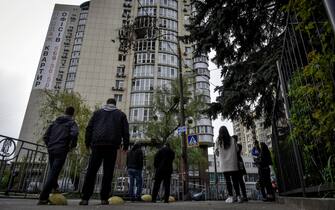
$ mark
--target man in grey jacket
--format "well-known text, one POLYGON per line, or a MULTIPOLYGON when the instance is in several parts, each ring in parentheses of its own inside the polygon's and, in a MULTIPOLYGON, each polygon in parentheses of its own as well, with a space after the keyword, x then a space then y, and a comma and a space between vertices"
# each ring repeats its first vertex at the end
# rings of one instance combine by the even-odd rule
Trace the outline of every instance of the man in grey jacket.
POLYGON ((65 115, 57 118, 48 128, 46 132, 43 137, 43 139, 47 147, 49 156, 49 169, 48 176, 40 196, 38 204, 40 205, 44 205, 48 204, 49 195, 52 189, 57 190, 58 186, 57 181, 62 168, 65 162, 67 154, 71 149, 75 148, 77 144, 78 132, 78 127, 76 123, 73 118, 75 111, 73 107, 67 107, 65 111, 65 115))
POLYGON ((127 151, 129 143, 129 125, 126 116, 123 112, 116 108, 116 103, 115 99, 108 99, 107 104, 103 106, 103 108, 94 112, 90 120, 86 129, 86 135, 85 142, 87 149, 91 149, 91 153, 86 175, 82 190, 82 199, 79 205, 88 205, 88 201, 93 193, 97 173, 103 161, 103 177, 101 186, 100 197, 102 205, 107 205, 109 196, 111 189, 111 184, 113 176, 114 168, 117 155, 117 151, 120 147, 122 140, 123 142, 123 151, 127 151))

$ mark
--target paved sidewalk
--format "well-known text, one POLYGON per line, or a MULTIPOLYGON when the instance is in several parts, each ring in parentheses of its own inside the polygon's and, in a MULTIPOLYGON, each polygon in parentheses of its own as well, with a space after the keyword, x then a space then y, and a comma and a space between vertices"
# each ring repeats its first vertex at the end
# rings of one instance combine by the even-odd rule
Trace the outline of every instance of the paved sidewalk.
POLYGON ((95 210, 97 209, 102 210, 106 209, 129 210, 191 210, 220 210, 224 209, 235 210, 297 210, 296 208, 281 204, 277 203, 266 203, 259 201, 251 201, 246 203, 238 204, 237 203, 231 204, 227 204, 222 201, 202 201, 182 202, 168 203, 170 204, 160 203, 153 203, 135 202, 137 203, 127 202, 122 205, 111 205, 105 206, 99 205, 99 200, 92 200, 88 206, 78 206, 79 200, 68 200, 68 206, 55 206, 49 205, 45 206, 36 206, 37 200, 29 199, 14 199, 0 198, 0 210, 44 210, 51 209, 74 210, 95 210))

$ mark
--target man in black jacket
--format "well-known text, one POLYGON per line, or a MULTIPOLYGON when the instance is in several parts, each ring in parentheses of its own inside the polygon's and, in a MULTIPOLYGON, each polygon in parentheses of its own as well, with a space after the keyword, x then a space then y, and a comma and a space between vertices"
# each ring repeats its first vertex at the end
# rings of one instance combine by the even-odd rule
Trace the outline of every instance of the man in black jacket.
POLYGON ((141 145, 137 142, 136 141, 132 149, 128 152, 127 156, 127 160, 126 162, 128 174, 130 180, 129 187, 129 195, 132 201, 136 200, 140 201, 141 199, 142 185, 142 178, 143 158, 143 152, 141 148, 141 145), (134 188, 135 190, 134 184, 134 180, 136 183, 136 193, 135 195, 134 188))
POLYGON ((156 202, 156 198, 160 187, 161 182, 163 181, 164 185, 165 192, 164 195, 164 202, 167 203, 169 202, 170 189, 170 185, 171 175, 173 171, 173 161, 175 157, 175 154, 168 143, 166 143, 156 154, 154 159, 155 175, 155 180, 153 189, 152 194, 152 202, 156 202))
POLYGON ((117 151, 120 147, 122 140, 123 142, 123 149, 126 153, 128 149, 129 141, 129 125, 126 116, 123 112, 116 108, 116 103, 115 99, 108 99, 107 104, 103 106, 103 108, 94 112, 90 120, 86 129, 86 135, 85 142, 87 149, 91 148, 91 153, 86 175, 82 191, 82 199, 79 205, 88 205, 88 201, 93 193, 97 173, 103 161, 103 177, 101 186, 100 197, 102 205, 107 205, 109 196, 111 189, 111 184, 113 177, 114 168, 117 155, 117 151))
POLYGON ((46 182, 40 195, 38 204, 41 205, 48 204, 49 195, 52 189, 57 190, 58 186, 57 181, 61 170, 65 162, 67 154, 71 149, 75 148, 77 144, 78 132, 78 127, 73 117, 75 111, 73 107, 67 107, 65 111, 65 115, 57 118, 48 128, 46 132, 43 137, 43 139, 47 147, 49 156, 49 166, 50 168, 46 182))

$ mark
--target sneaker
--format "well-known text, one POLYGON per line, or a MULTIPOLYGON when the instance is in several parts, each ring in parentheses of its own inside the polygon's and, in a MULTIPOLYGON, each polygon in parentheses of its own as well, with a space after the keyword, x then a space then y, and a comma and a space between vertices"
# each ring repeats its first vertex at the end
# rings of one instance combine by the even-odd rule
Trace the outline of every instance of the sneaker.
POLYGON ((237 196, 237 201, 238 203, 242 203, 243 202, 241 196, 237 196))
POLYGON ((79 203, 79 205, 88 205, 88 200, 81 200, 79 203))
POLYGON ((234 200, 233 196, 229 196, 225 201, 227 203, 233 203, 234 201, 234 200))
POLYGON ((38 205, 48 205, 49 203, 49 201, 47 200, 39 200, 37 204, 38 205))
POLYGON ((109 201, 107 200, 101 200, 101 205, 109 205, 109 201))

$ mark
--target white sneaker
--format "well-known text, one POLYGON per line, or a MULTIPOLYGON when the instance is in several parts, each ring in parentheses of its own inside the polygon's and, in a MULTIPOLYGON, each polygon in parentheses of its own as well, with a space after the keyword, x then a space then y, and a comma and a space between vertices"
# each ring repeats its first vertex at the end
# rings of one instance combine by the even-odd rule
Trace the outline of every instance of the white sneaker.
POLYGON ((238 203, 242 203, 243 202, 241 196, 237 196, 237 201, 238 203))
POLYGON ((234 201, 234 200, 233 196, 229 196, 225 201, 227 203, 233 203, 234 201))

